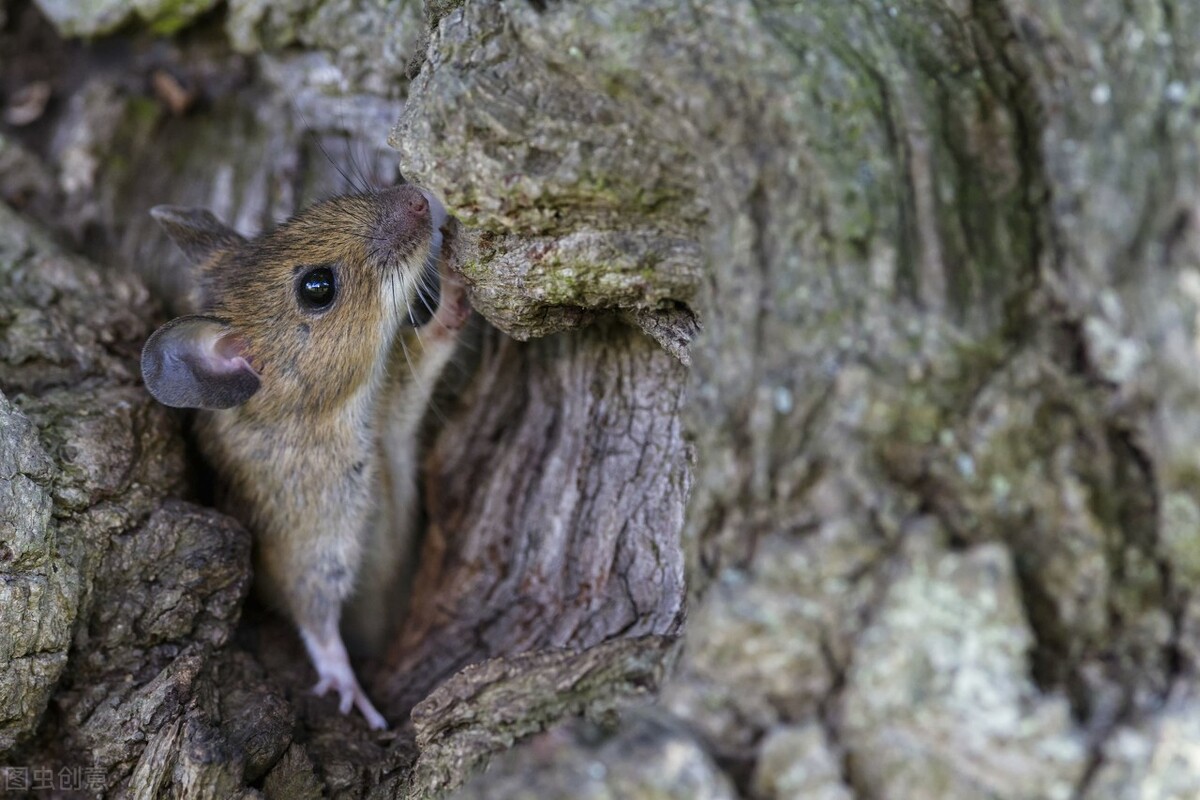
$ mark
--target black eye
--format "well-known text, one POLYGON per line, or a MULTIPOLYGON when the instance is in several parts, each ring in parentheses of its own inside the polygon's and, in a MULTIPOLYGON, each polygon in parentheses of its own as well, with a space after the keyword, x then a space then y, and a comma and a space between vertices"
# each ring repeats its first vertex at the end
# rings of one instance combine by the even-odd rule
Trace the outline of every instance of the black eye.
POLYGON ((309 269, 302 273, 298 285, 298 295, 302 306, 312 310, 319 310, 328 307, 336 297, 336 289, 333 270, 325 265, 309 269))

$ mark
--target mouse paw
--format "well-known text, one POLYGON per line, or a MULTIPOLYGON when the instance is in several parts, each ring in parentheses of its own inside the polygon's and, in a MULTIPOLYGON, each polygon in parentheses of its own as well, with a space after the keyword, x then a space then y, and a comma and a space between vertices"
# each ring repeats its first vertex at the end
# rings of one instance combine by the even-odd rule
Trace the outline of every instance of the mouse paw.
POLYGON ((343 714, 348 714, 352 707, 360 710, 371 729, 382 730, 387 728, 387 721, 374 707, 352 674, 347 675, 332 672, 321 675, 311 692, 318 696, 323 696, 331 690, 337 692, 339 699, 339 711, 343 714))
POLYGON ((438 321, 445 330, 455 332, 463 328, 470 316, 472 309, 466 287, 461 278, 456 277, 449 279, 443 278, 443 290, 440 304, 437 314, 438 321))
POLYGON ((319 697, 331 690, 336 691, 339 697, 339 707, 342 714, 347 714, 353 706, 363 714, 371 728, 378 730, 387 729, 387 723, 383 716, 375 709, 357 681, 337 625, 336 608, 334 615, 318 626, 299 625, 299 631, 318 675, 318 681, 311 691, 319 697))

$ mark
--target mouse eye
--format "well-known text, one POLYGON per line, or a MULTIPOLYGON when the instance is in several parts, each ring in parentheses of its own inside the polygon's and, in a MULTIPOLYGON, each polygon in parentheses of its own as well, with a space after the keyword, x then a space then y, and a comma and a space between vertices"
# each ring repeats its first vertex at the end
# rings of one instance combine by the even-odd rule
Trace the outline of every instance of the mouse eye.
POLYGON ((321 310, 326 308, 334 301, 336 294, 336 288, 333 270, 327 266, 319 266, 308 269, 301 274, 297 287, 297 292, 301 306, 309 310, 321 310))

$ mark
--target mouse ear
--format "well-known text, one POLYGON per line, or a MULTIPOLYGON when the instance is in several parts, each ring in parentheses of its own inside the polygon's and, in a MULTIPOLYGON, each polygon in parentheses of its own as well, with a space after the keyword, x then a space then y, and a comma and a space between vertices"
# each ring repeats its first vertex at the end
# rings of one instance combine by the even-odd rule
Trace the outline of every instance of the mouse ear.
POLYGON ((245 242, 244 238, 206 209, 160 205, 150 209, 150 214, 163 227, 170 237, 193 263, 200 263, 219 250, 235 247, 245 242))
POLYGON ((215 318, 202 316, 183 316, 166 323, 152 334, 143 348, 141 366, 145 385, 155 399, 168 406, 185 408, 224 409, 240 405, 256 393, 260 385, 260 377, 246 359, 244 339, 225 323, 215 318))

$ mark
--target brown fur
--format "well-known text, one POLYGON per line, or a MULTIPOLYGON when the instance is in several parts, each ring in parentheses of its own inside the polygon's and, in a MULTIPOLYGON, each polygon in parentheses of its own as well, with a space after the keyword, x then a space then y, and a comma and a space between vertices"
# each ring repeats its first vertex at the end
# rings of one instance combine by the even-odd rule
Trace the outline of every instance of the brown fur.
POLYGON ((362 570, 345 618, 348 638, 354 650, 370 654, 381 649, 397 617, 378 613, 379 606, 394 610, 401 609, 411 569, 418 502, 417 489, 418 467, 415 450, 421 424, 439 376, 455 351, 459 333, 471 312, 463 286, 448 270, 456 223, 451 219, 441 265, 441 301, 431 323, 418 330, 406 329, 393 345, 389 358, 389 378, 385 392, 387 400, 380 404, 376 428, 381 459, 379 500, 367 545, 370 556, 362 570))
POLYGON ((219 253, 202 268, 199 283, 207 314, 226 320, 245 340, 248 359, 262 376, 262 389, 241 407, 199 415, 199 443, 217 470, 234 511, 258 536, 259 569, 269 597, 282 601, 298 624, 317 626, 349 595, 362 558, 362 530, 366 528, 379 466, 373 423, 384 382, 387 357, 399 324, 385 313, 384 278, 388 269, 400 279, 398 302, 412 296, 430 241, 428 223, 385 243, 379 229, 381 212, 375 195, 335 198, 303 212, 275 230, 236 249, 219 253), (324 264, 338 264, 339 286, 334 306, 317 314, 301 309, 294 289, 300 272, 324 264))
MULTIPOLYGON (((255 533, 258 586, 271 601, 283 607, 306 635, 336 637, 340 612, 363 569, 365 547, 373 550, 355 601, 355 616, 387 619, 389 571, 401 563, 414 520, 417 426, 429 401, 429 392, 452 351, 467 308, 462 291, 444 280, 443 303, 432 323, 420 332, 402 329, 408 302, 413 302, 432 242, 429 207, 421 213, 418 188, 404 186, 378 193, 341 197, 318 204, 257 239, 246 241, 229 231, 197 230, 202 240, 180 242, 202 258, 191 297, 193 310, 226 323, 245 357, 261 378, 261 388, 241 406, 198 414, 197 435, 200 447, 217 472, 222 490, 221 505, 255 533), (297 300, 296 283, 308 269, 334 264, 337 294, 330 308, 314 312, 297 300), (400 353, 400 337, 404 337, 409 356, 400 353)), ((367 623, 361 640, 375 646, 386 624, 367 623)), ((196 213, 166 208, 155 215, 186 222, 196 213)), ((177 241, 187 233, 167 227, 177 241)))

